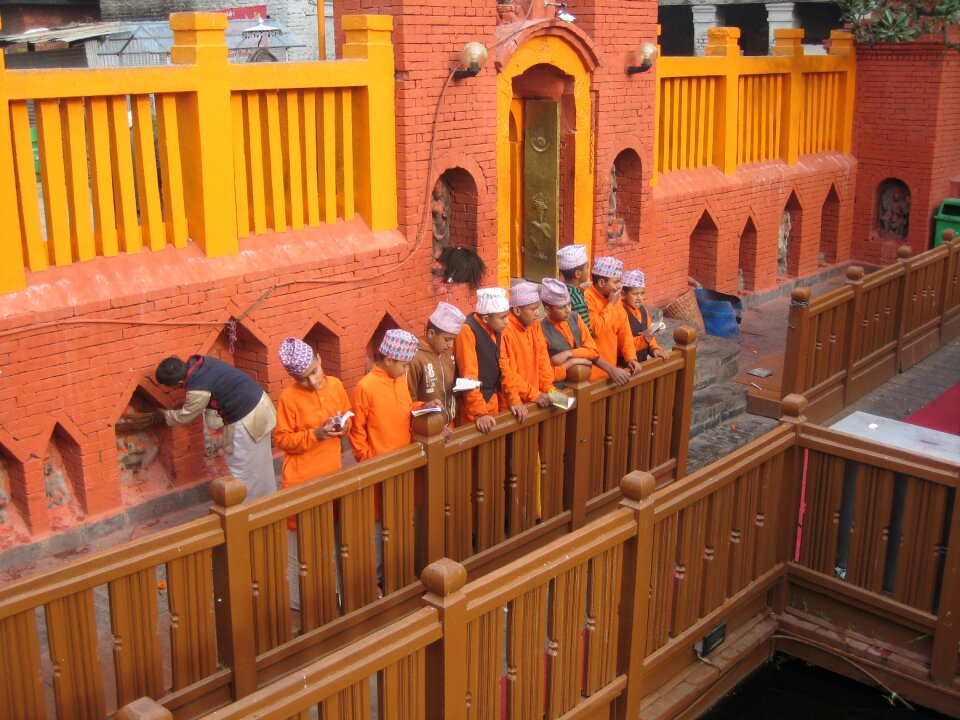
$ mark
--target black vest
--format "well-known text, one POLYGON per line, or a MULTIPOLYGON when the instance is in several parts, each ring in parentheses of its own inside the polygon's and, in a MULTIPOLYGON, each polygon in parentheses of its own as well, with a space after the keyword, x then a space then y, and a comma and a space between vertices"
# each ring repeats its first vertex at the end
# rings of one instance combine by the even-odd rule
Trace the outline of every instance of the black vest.
MULTIPOLYGON (((641 319, 636 318, 634 314, 625 309, 629 321, 632 337, 637 337, 643 334, 649 328, 649 317, 646 307, 641 305, 639 309, 641 319)), ((649 358, 649 348, 645 348, 637 351, 637 360, 642 362, 649 358)))
POLYGON ((548 347, 549 354, 552 356, 559 353, 581 347, 582 341, 579 325, 576 320, 577 316, 572 312, 567 320, 576 346, 572 347, 566 339, 550 322, 546 317, 541 320, 541 325, 548 347))
POLYGON ((211 393, 210 407, 216 410, 226 424, 232 424, 240 420, 252 411, 260 401, 263 391, 254 379, 245 373, 213 357, 194 355, 187 360, 187 372, 185 383, 186 391, 207 391, 211 393))
POLYGON ((478 379, 481 383, 480 391, 485 401, 489 400, 499 388, 501 377, 499 362, 501 337, 500 333, 496 333, 496 342, 492 341, 487 331, 476 318, 476 314, 472 313, 466 320, 466 324, 470 326, 475 336, 475 346, 478 362, 478 379))

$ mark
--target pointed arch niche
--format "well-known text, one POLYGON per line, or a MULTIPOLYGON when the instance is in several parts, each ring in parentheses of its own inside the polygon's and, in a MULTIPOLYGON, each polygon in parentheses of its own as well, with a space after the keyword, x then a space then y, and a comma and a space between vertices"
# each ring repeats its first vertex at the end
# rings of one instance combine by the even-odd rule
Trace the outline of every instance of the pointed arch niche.
POLYGON ((304 341, 314 349, 321 362, 324 373, 340 378, 342 373, 341 344, 339 335, 328 328, 322 322, 316 322, 304 336, 304 341))
POLYGON ((28 541, 30 533, 18 505, 18 491, 22 497, 24 484, 24 476, 22 463, 17 460, 0 442, 0 549, 28 541))
POLYGON ((80 443, 58 422, 54 426, 46 447, 43 460, 43 480, 50 527, 55 530, 72 525, 81 519, 84 513, 82 500, 85 495, 83 485, 83 473, 80 443))
POLYGON ((757 264, 759 255, 758 236, 757 230, 752 217, 748 217, 739 235, 739 269, 740 281, 737 289, 749 291, 756 289, 758 278, 757 264))
POLYGON ((823 204, 821 214, 821 226, 819 252, 819 263, 832 264, 837 262, 837 253, 840 222, 840 200, 835 185, 831 185, 823 204))
POLYGON ((708 212, 704 211, 689 238, 689 248, 688 275, 708 287, 715 287, 718 267, 717 256, 718 251, 719 233, 717 225, 708 212))
POLYGON ((801 247, 803 215, 803 209, 794 190, 790 195, 781 215, 779 227, 777 262, 777 276, 789 275, 796 278, 799 274, 799 266, 801 254, 801 247))
POLYGON ((387 331, 391 329, 399 329, 400 325, 397 322, 389 313, 385 313, 376 327, 370 336, 366 344, 366 354, 368 361, 368 367, 372 367, 376 353, 387 331))
POLYGON ((637 243, 640 237, 643 179, 641 159, 635 150, 628 148, 618 154, 611 169, 611 183, 608 204, 607 240, 611 243, 632 241, 637 243))

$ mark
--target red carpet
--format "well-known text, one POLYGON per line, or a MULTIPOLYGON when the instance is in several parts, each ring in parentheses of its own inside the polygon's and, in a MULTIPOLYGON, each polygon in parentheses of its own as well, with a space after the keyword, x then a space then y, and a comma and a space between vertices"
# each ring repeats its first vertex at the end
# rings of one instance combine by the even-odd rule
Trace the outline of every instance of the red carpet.
POLYGON ((955 435, 960 435, 960 383, 957 383, 936 398, 929 404, 906 418, 904 422, 955 435))

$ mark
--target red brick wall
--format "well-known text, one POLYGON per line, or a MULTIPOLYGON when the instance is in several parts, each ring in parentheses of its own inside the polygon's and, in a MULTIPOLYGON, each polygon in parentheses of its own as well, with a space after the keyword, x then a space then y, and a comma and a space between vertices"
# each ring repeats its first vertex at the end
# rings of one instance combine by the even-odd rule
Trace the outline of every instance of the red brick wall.
POLYGON ((928 248, 931 237, 931 219, 950 192, 950 180, 960 173, 960 54, 946 48, 939 42, 917 42, 896 46, 857 47, 856 108, 853 149, 859 164, 853 232, 853 256, 870 263, 887 263, 895 259, 898 243, 875 237, 874 228, 878 185, 887 178, 897 178, 907 185, 912 196, 907 242, 917 254, 928 248))

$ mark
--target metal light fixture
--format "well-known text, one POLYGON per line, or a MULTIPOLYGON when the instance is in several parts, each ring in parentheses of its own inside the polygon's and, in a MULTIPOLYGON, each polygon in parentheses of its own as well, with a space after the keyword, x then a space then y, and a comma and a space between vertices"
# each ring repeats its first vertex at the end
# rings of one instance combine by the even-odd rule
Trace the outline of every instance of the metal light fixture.
POLYGON ((566 2, 553 2, 546 0, 544 0, 544 7, 557 7, 556 18, 564 22, 571 23, 575 22, 576 18, 573 14, 568 11, 566 2))
POLYGON ((459 65, 453 76, 456 79, 461 79, 476 76, 480 71, 488 59, 488 52, 486 47, 482 43, 473 41, 466 44, 461 52, 459 65))
POLYGON ((626 71, 628 75, 646 72, 653 66, 657 53, 657 46, 648 42, 641 44, 635 55, 635 59, 636 65, 628 65, 626 71))

